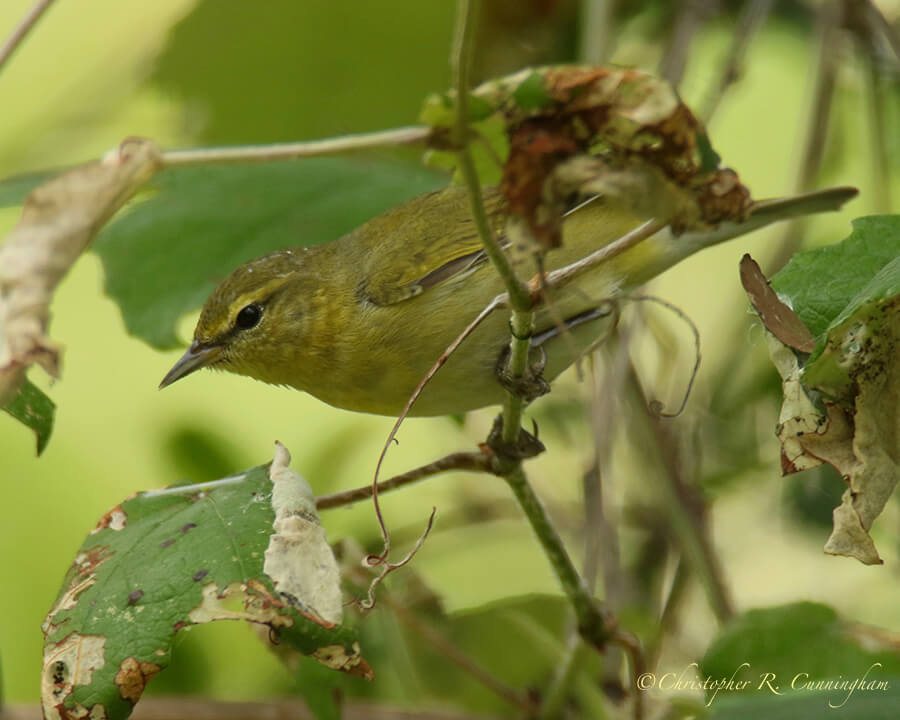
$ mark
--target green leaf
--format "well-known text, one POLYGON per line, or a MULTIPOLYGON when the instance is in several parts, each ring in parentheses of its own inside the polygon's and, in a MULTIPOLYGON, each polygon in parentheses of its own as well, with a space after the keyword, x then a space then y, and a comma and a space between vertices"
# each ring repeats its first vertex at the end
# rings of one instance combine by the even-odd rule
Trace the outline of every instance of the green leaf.
POLYGON ((862 690, 820 691, 810 690, 796 692, 786 696, 777 696, 772 693, 712 704, 713 711, 707 720, 896 720, 900 711, 900 684, 893 677, 885 689, 862 690), (845 699, 847 703, 840 707, 832 707, 845 699))
POLYGON ((3 410, 35 432, 37 444, 37 454, 41 455, 46 447, 52 432, 55 412, 55 405, 50 398, 26 379, 15 396, 3 410))
MULTIPOLYGON (((836 244, 796 254, 786 266, 771 279, 771 285, 782 298, 788 299, 793 309, 814 335, 821 340, 830 327, 846 318, 857 308, 876 298, 883 298, 891 277, 875 282, 880 272, 900 256, 900 215, 884 215, 858 218, 853 221, 853 230, 847 238, 836 244)), ((896 283, 896 268, 892 277, 896 283)))
POLYGON ((719 720, 745 718, 832 717, 831 711, 856 708, 854 714, 833 716, 871 719, 879 716, 876 708, 898 707, 896 690, 900 684, 900 657, 887 641, 844 620, 831 607, 809 602, 751 610, 733 620, 712 644, 701 663, 701 677, 717 681, 735 680, 733 688, 707 689, 707 703, 718 710, 712 715, 719 720), (871 716, 856 713, 859 702, 874 710, 871 716), (731 708, 731 703, 745 703, 747 708, 756 707, 757 715, 746 714, 739 704, 731 708), (853 680, 858 681, 851 697, 845 704, 853 680), (786 707, 794 708, 796 715, 781 714, 786 707))
MULTIPOLYGON (((418 688, 422 696, 441 700, 469 713, 507 717, 510 711, 510 704, 465 672, 449 664, 429 638, 413 628, 423 623, 447 639, 480 667, 485 668, 502 683, 521 692, 526 698, 526 688, 545 687, 567 653, 565 639, 570 620, 570 607, 562 596, 544 596, 510 597, 479 607, 444 615, 438 598, 417 587, 417 577, 410 570, 404 579, 404 597, 395 601, 402 603, 403 613, 416 615, 415 622, 404 622, 399 626, 385 622, 380 625, 368 621, 360 629, 365 646, 378 653, 386 648, 407 647, 409 653, 393 653, 379 662, 373 658, 368 658, 377 664, 393 663, 392 672, 397 674, 403 683, 418 688)), ((604 703, 606 699, 596 680, 602 667, 602 656, 591 650, 580 655, 577 665, 577 677, 571 685, 571 693, 580 712, 577 717, 596 718, 605 717, 604 703)))
MULTIPOLYGON (((826 341, 811 357, 804 368, 803 379, 808 386, 820 387, 834 394, 845 394, 841 391, 854 383, 854 377, 872 349, 873 339, 881 339, 890 334, 892 325, 900 325, 900 303, 900 232, 898 232, 896 251, 899 255, 881 268, 850 300, 837 316, 830 322, 826 331, 826 341)), ((891 342, 887 360, 897 352, 891 342)))
MULTIPOLYGON (((277 513, 299 497, 311 497, 311 491, 295 473, 272 475, 276 495, 273 509, 273 485, 266 467, 256 467, 240 475, 211 484, 138 494, 112 509, 86 539, 66 577, 57 601, 44 623, 45 642, 42 693, 45 709, 61 705, 74 712, 105 708, 105 718, 126 718, 149 680, 169 664, 176 632, 188 626, 223 619, 237 619, 266 625, 281 644, 353 674, 367 675, 368 667, 360 657, 354 630, 323 620, 305 599, 286 594, 267 573, 280 577, 272 570, 273 526, 277 513)), ((275 533, 286 537, 283 524, 275 533)))
POLYGON ((720 166, 721 158, 713 148, 710 140, 707 134, 703 133, 698 133, 696 137, 698 150, 700 154, 701 163, 700 172, 710 172, 714 171, 720 166))
POLYGON ((541 109, 546 107, 551 103, 551 99, 545 87, 545 73, 534 72, 527 76, 515 89, 513 93, 513 97, 518 108, 525 111, 529 111, 541 109))
POLYGON ((415 195, 445 185, 446 179, 421 167, 386 163, 367 163, 329 158, 313 158, 287 162, 173 169, 160 173, 150 184, 150 189, 103 231, 94 244, 106 271, 106 291, 120 306, 128 331, 158 348, 171 348, 180 344, 174 330, 177 320, 185 313, 200 307, 214 287, 239 264, 275 249, 313 245, 334 240, 380 212, 415 195))

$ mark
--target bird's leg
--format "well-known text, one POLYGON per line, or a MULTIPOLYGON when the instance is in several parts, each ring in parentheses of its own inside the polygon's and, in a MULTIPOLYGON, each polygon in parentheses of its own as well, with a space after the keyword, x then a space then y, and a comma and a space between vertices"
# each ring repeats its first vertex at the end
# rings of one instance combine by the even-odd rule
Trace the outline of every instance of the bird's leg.
POLYGON ((513 443, 508 443, 503 440, 503 417, 500 413, 496 418, 484 446, 488 447, 500 461, 509 461, 516 462, 536 456, 546 449, 542 442, 538 439, 537 425, 534 426, 534 434, 527 432, 524 428, 520 428, 518 439, 513 443))
MULTIPOLYGON (((516 376, 509 371, 508 362, 510 349, 507 345, 500 355, 495 371, 498 381, 508 392, 523 399, 526 404, 550 391, 550 386, 542 376, 547 360, 546 353, 542 347, 538 346, 539 353, 536 359, 531 360, 524 375, 516 376)), ((538 438, 536 424, 533 435, 520 427, 518 438, 512 442, 503 439, 503 414, 497 416, 485 445, 500 459, 514 463, 537 455, 544 451, 545 447, 538 438)))
POLYGON ((509 346, 505 346, 500 356, 495 371, 498 381, 508 392, 521 398, 528 404, 550 391, 550 385, 542 376, 547 360, 546 351, 538 345, 539 357, 530 364, 525 375, 519 376, 513 376, 508 369, 509 346))

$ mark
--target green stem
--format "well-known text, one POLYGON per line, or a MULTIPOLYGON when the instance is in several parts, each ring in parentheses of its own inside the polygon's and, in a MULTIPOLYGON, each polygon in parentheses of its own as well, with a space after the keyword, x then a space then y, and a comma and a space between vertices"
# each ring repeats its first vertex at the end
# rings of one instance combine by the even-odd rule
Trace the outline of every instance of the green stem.
MULTIPOLYGON (((468 106, 469 72, 475 23, 480 7, 480 0, 458 0, 452 57, 452 69, 457 98, 454 132, 459 168, 468 190, 473 219, 486 253, 504 282, 512 309, 509 369, 513 377, 523 377, 528 366, 531 337, 534 325, 533 302, 527 288, 516 275, 512 266, 493 234, 482 200, 480 184, 469 147, 468 106)), ((575 612, 580 635, 600 649, 616 634, 608 619, 596 606, 587 588, 579 575, 546 511, 528 481, 520 460, 505 459, 498 469, 508 483, 527 518, 575 612)), ((509 394, 504 403, 502 440, 513 445, 518 441, 524 404, 521 398, 509 394)))
POLYGON ((457 147, 459 169, 468 190, 473 220, 487 255, 501 277, 507 289, 512 307, 523 311, 531 306, 531 298, 526 288, 516 275, 508 259, 494 236, 483 204, 480 183, 469 146, 470 137, 468 104, 469 96, 469 68, 472 54, 475 25, 480 8, 480 0, 458 0, 451 66, 457 102, 454 130, 454 140, 457 147))
POLYGON ((573 607, 578 625, 579 632, 586 641, 599 648, 603 648, 607 642, 615 636, 615 630, 611 627, 607 618, 598 608, 573 563, 545 508, 530 485, 521 464, 504 476, 528 520, 550 563, 565 594, 573 607))
MULTIPOLYGON (((524 376, 527 369, 531 344, 531 338, 534 328, 534 313, 530 311, 522 311, 514 310, 511 316, 510 323, 511 334, 508 367, 510 375, 515 378, 520 378, 524 376)), ((524 406, 524 400, 519 396, 508 391, 504 403, 503 415, 502 440, 508 444, 515 444, 518 440, 524 406)))

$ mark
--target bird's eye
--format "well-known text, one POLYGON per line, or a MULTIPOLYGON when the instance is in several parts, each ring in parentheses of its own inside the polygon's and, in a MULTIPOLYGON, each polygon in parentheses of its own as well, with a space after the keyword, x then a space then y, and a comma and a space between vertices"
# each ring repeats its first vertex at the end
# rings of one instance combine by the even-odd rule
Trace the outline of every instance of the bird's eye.
POLYGON ((257 304, 251 304, 241 309, 237 315, 235 323, 236 327, 243 330, 251 329, 257 325, 261 319, 263 310, 261 306, 257 304))

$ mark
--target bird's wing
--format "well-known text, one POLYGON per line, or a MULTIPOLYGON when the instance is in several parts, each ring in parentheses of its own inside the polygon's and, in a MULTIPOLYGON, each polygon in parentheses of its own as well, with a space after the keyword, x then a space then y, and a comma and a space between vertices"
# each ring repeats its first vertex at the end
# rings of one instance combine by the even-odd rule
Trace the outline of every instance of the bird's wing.
MULTIPOLYGON (((404 301, 442 283, 461 278, 486 260, 477 230, 472 219, 467 191, 459 186, 418 197, 374 219, 356 231, 357 239, 367 247, 366 264, 362 275, 368 279, 360 289, 360 295, 370 303, 383 306, 404 301)), ((489 187, 484 193, 484 203, 494 231, 498 236, 502 233, 504 220, 503 199, 498 189, 489 187)))

